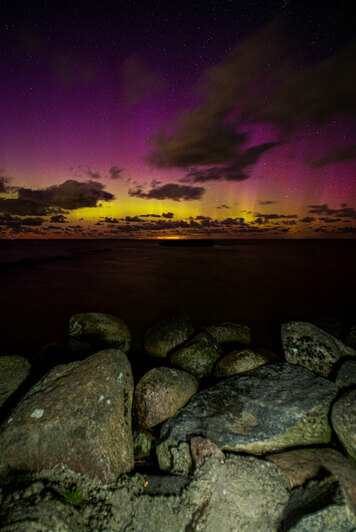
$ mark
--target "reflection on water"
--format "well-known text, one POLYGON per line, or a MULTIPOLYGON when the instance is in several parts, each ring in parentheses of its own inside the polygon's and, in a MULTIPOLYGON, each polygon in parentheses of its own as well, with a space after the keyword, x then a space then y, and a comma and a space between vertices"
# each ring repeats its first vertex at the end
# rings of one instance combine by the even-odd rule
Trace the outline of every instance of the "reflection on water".
POLYGON ((319 316, 350 315, 355 294, 355 246, 353 241, 270 241, 217 241, 214 248, 172 248, 159 246, 157 241, 90 240, 66 241, 37 241, 0 241, 0 279, 1 337, 0 352, 26 354, 36 351, 45 343, 59 339, 65 334, 70 316, 75 313, 93 311, 112 313, 123 318, 132 330, 136 343, 140 342, 145 329, 158 320, 177 313, 185 313, 191 316, 196 325, 229 321, 245 323, 251 327, 255 343, 277 346, 280 322, 291 319, 310 320, 319 316))

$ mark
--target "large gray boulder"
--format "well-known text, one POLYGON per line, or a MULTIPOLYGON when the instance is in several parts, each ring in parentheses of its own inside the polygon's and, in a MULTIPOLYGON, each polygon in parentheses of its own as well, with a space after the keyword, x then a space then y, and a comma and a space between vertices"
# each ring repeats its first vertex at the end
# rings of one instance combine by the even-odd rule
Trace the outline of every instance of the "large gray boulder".
POLYGON ((185 490, 183 496, 197 507, 191 519, 189 530, 203 530, 209 532, 229 532, 233 530, 244 532, 257 531, 278 531, 282 516, 289 499, 289 488, 288 483, 276 466, 254 457, 228 455, 223 463, 219 460, 210 457, 195 474, 192 481, 185 490))
POLYGON ((84 313, 74 315, 70 318, 69 329, 69 338, 68 345, 71 350, 81 355, 88 356, 101 350, 109 348, 113 348, 118 349, 125 353, 129 352, 131 340, 131 334, 129 329, 125 322, 120 318, 104 313, 84 313))
POLYGON ((193 333, 194 331, 190 318, 184 315, 182 316, 176 316, 158 323, 146 331, 144 339, 144 343, 147 353, 154 357, 162 358, 166 358, 169 351, 186 341, 193 333))
POLYGON ((22 356, 14 355, 9 356, 0 356, 0 407, 4 404, 7 399, 16 391, 29 374, 31 366, 28 360, 22 356))
POLYGON ((164 421, 170 417, 180 408, 184 406, 198 389, 198 384, 195 378, 187 372, 166 367, 159 367, 152 369, 141 378, 136 387, 134 395, 134 410, 139 424, 145 428, 150 428, 164 421))
POLYGON ((351 461, 356 465, 356 389, 351 389, 339 398, 333 405, 331 412, 331 419, 332 425, 338 437, 346 451, 351 461))
POLYGON ((0 455, 3 462, 14 470, 37 471, 51 467, 57 463, 64 463, 74 470, 98 478, 104 482, 112 482, 122 473, 130 471, 134 464, 133 445, 131 427, 131 410, 133 390, 133 379, 130 365, 125 354, 118 350, 108 349, 91 356, 85 360, 55 367, 38 382, 23 398, 2 425, 0 433, 0 455))
POLYGON ((262 366, 249 372, 234 376, 220 382, 211 388, 202 391, 193 396, 190 402, 164 424, 161 431, 161 442, 157 449, 161 470, 173 470, 178 447, 185 451, 184 444, 194 436, 201 436, 209 439, 222 450, 241 451, 258 455, 294 446, 329 442, 331 434, 328 418, 329 407, 338 390, 335 384, 299 366, 295 366, 283 363, 262 366))
POLYGON ((297 364, 323 376, 328 377, 339 360, 348 356, 356 356, 356 351, 345 345, 337 339, 323 330, 310 323, 302 322, 290 322, 282 324, 281 331, 282 342, 285 356, 287 361, 292 364, 297 364))

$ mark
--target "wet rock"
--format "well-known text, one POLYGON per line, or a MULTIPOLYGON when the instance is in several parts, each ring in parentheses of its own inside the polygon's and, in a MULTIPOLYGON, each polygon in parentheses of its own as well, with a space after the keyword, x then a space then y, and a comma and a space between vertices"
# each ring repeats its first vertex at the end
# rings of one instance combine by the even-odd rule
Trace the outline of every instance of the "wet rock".
POLYGON ((244 346, 249 346, 251 342, 250 330, 248 326, 229 322, 226 322, 219 325, 213 325, 204 327, 204 330, 213 336, 217 342, 222 344, 227 343, 236 343, 240 344, 244 346))
POLYGON ((282 324, 281 330, 282 342, 285 356, 287 361, 292 364, 297 364, 323 376, 328 377, 338 361, 343 358, 349 356, 356 356, 356 352, 326 332, 312 324, 303 322, 290 322, 282 324))
POLYGON ((26 394, 1 427, 0 440, 0 454, 4 463, 14 469, 29 471, 37 471, 51 467, 57 463, 66 463, 72 469, 98 478, 104 482, 110 482, 116 479, 121 473, 130 471, 134 464, 133 447, 131 427, 131 409, 133 389, 133 379, 130 365, 125 354, 118 350, 108 349, 91 356, 85 360, 55 367, 47 374, 26 394))
POLYGON ((81 355, 87 356, 104 349, 111 348, 118 349, 125 353, 129 352, 131 340, 131 334, 129 329, 125 322, 120 318, 103 313, 84 313, 74 315, 70 318, 68 347, 73 351, 81 355))
POLYGON ((271 361, 265 356, 257 353, 250 349, 244 349, 239 351, 234 351, 219 359, 215 366, 213 373, 215 377, 225 377, 249 371, 267 363, 271 361))
POLYGON ((46 489, 42 483, 38 482, 22 490, 17 490, 4 500, 0 513, 1 531, 6 532, 33 532, 46 531, 67 532, 71 530, 81 532, 87 530, 84 520, 79 510, 69 503, 54 494, 52 490, 46 489))
POLYGON ((338 371, 336 379, 336 383, 339 388, 345 388, 356 384, 356 360, 345 360, 340 367, 338 371))
POLYGON ((171 363, 181 368, 190 373, 199 379, 209 376, 216 361, 218 360, 222 353, 221 349, 213 336, 206 332, 202 332, 196 335, 183 346, 178 348, 171 353, 170 358, 171 363))
POLYGON ((345 502, 340 485, 334 477, 329 476, 327 477, 310 481, 305 485, 292 490, 290 499, 286 508, 281 526, 281 531, 307 532, 311 531, 328 532, 340 531, 351 532, 356 524, 354 517, 349 510, 345 502))
POLYGON ((154 441, 154 437, 152 433, 144 429, 140 428, 134 432, 134 438, 133 442, 134 446, 134 453, 135 459, 140 459, 149 457, 151 453, 152 447, 154 441))
POLYGON ((331 434, 328 418, 329 407, 337 392, 336 385, 304 368, 283 363, 278 363, 259 367, 247 373, 231 377, 220 382, 211 388, 202 391, 193 396, 190 402, 164 424, 161 431, 161 442, 157 449, 160 468, 170 470, 172 460, 172 450, 177 448, 178 442, 187 442, 194 436, 201 436, 209 439, 222 450, 241 451, 257 455, 280 450, 293 446, 329 442, 331 434))
POLYGON ((252 530, 261 531, 277 531, 282 518, 284 509, 289 499, 289 490, 287 481, 274 464, 252 457, 228 455, 223 465, 218 459, 208 458, 201 468, 197 470, 191 483, 185 490, 183 496, 195 506, 188 530, 203 530, 209 532, 227 532, 233 530, 247 532, 252 530))
POLYGON ((21 356, 15 355, 10 356, 0 356, 0 407, 4 404, 7 399, 17 390, 30 373, 31 366, 27 359, 21 356))
POLYGON ((329 448, 318 447, 320 448, 310 448, 288 451, 267 456, 266 458, 276 464, 289 481, 292 488, 303 485, 307 480, 311 480, 318 475, 324 470, 335 476, 342 487, 346 499, 351 510, 356 513, 356 467, 352 465, 348 459, 336 450, 329 448))
POLYGON ((144 343, 146 351, 152 356, 160 358, 166 358, 169 351, 187 340, 188 338, 194 331, 190 318, 186 316, 177 316, 161 322, 150 328, 145 334, 144 343))
POLYGON ((195 378, 187 372, 166 367, 161 367, 152 369, 142 377, 136 387, 134 395, 134 410, 139 424, 145 428, 150 428, 164 421, 173 415, 176 411, 187 403, 192 396, 198 389, 198 384, 195 378))
POLYGON ((348 391, 334 403, 331 412, 331 420, 333 428, 346 451, 351 461, 356 465, 356 389, 348 391))
POLYGON ((193 458, 196 468, 201 467, 204 463, 207 456, 212 456, 218 459, 223 462, 225 461, 225 455, 214 443, 207 439, 198 436, 191 439, 190 446, 191 454, 193 458))

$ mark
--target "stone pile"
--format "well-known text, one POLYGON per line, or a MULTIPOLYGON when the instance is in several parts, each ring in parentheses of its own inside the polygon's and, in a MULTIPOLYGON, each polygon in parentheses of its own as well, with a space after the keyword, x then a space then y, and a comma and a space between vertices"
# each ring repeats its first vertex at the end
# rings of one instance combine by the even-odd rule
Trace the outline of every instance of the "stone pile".
POLYGON ((75 314, 71 319, 65 348, 75 361, 54 366, 34 384, 26 386, 31 373, 29 361, 19 356, 0 356, 0 406, 3 412, 0 434, 0 522, 4 531, 66 530, 227 531, 341 530, 350 532, 356 528, 356 353, 351 347, 317 326, 302 322, 284 323, 281 329, 282 357, 252 345, 250 330, 245 325, 228 323, 195 329, 188 316, 178 316, 157 324, 147 331, 144 341, 146 355, 152 362, 151 369, 135 382, 130 359, 133 355, 130 330, 122 319, 104 313, 75 314), (12 396, 18 402, 6 411, 12 396))

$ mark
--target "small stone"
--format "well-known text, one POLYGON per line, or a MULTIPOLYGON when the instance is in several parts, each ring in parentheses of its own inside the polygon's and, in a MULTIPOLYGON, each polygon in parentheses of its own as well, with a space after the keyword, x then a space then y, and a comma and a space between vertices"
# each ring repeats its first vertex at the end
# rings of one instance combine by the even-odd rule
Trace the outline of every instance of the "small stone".
POLYGON ((152 433, 142 428, 140 428, 134 432, 134 455, 136 460, 138 459, 147 458, 150 456, 153 442, 154 442, 154 437, 152 433))
POLYGON ((206 332, 201 332, 196 335, 183 346, 176 349, 171 353, 170 358, 171 363, 194 375, 198 379, 199 379, 209 376, 215 363, 221 355, 222 351, 220 347, 212 335, 206 332))
POLYGON ((201 467, 204 463, 207 456, 212 456, 218 459, 222 462, 226 461, 225 460, 225 456, 223 452, 212 442, 208 439, 197 436, 192 438, 190 442, 190 447, 192 456, 194 461, 197 468, 201 467))
POLYGON ((164 421, 173 415, 176 411, 187 403, 192 396, 198 389, 198 384, 195 378, 187 372, 166 367, 154 368, 144 375, 136 386, 134 397, 134 410, 139 424, 144 428, 150 428, 164 421))
POLYGON ((216 364, 213 373, 215 377, 225 377, 249 371, 267 363, 271 361, 267 357, 256 352, 250 349, 242 349, 244 350, 234 351, 219 359, 216 364))

